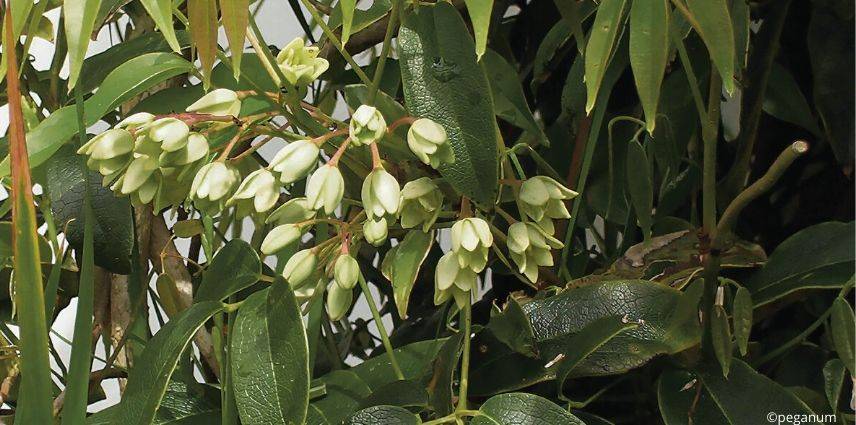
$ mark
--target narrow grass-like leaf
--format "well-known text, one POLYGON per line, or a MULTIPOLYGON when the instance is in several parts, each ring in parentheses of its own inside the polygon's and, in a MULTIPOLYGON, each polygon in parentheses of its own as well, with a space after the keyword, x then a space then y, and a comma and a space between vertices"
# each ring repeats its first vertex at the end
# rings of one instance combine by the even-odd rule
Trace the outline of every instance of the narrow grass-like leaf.
POLYGON ((93 31, 97 15, 101 4, 101 0, 65 0, 63 7, 63 18, 68 48, 69 66, 69 74, 68 83, 69 89, 74 88, 81 70, 82 66, 90 40, 90 35, 93 31))
POLYGON ((715 306, 711 321, 712 343, 716 357, 722 369, 723 376, 727 377, 730 371, 733 350, 731 331, 726 312, 722 306, 715 306))
POLYGON ((210 85, 211 74, 217 55, 217 44, 218 28, 217 5, 216 0, 188 0, 188 15, 192 40, 201 64, 202 69, 203 81, 206 88, 210 85))
POLYGON ((339 0, 339 6, 341 10, 342 18, 342 31, 341 40, 343 45, 345 45, 349 39, 352 31, 354 15, 356 6, 356 0, 339 0))
POLYGON ((627 188, 637 219, 639 225, 643 232, 645 240, 648 240, 651 236, 651 230, 653 223, 652 213, 653 203, 653 184, 647 155, 645 150, 637 140, 633 140, 628 144, 626 164, 627 188))
POLYGON ((633 1, 630 14, 630 27, 629 44, 630 60, 638 93, 645 115, 647 131, 652 134, 656 123, 656 117, 661 85, 668 60, 670 45, 668 41, 669 15, 669 9, 668 0, 633 1))
MULTIPOLYGON (((18 312, 18 324, 20 328, 19 348, 21 355, 20 369, 21 379, 15 421, 22 424, 52 424, 52 382, 50 376, 50 365, 48 357, 48 342, 37 227, 29 164, 26 147, 25 130, 21 105, 21 93, 18 78, 18 68, 15 49, 4 49, 7 66, 7 96, 9 104, 9 132, 12 185, 11 191, 13 224, 14 230, 13 237, 15 288, 15 302, 18 312)), ((11 8, 6 8, 3 46, 13 46, 15 42, 12 29, 14 25, 11 8)))
POLYGON ((241 59, 242 59, 246 33, 249 23, 249 0, 220 0, 219 2, 224 30, 229 44, 231 55, 233 72, 236 81, 240 81, 241 59))
POLYGON ((172 10, 172 0, 140 0, 140 2, 146 10, 173 50, 178 53, 182 50, 177 39, 173 25, 172 10))
POLYGON ((385 257, 381 269, 383 274, 392 284, 395 303, 400 317, 406 318, 410 295, 420 269, 430 250, 434 239, 434 231, 426 233, 419 230, 413 230, 408 233, 400 244, 390 250, 385 257))
MULTIPOLYGON (((12 28, 13 30, 12 39, 17 41, 26 26, 29 19, 30 13, 34 5, 34 0, 10 0, 6 4, 11 3, 11 8, 12 14, 11 21, 5 20, 8 22, 12 22, 12 28)), ((4 49, 4 55, 6 53, 4 49)), ((3 44, 6 45, 5 41, 3 44)))
POLYGON ((594 107, 605 72, 614 53, 623 28, 623 23, 626 16, 625 12, 626 0, 603 0, 598 8, 586 48, 585 59, 585 81, 587 89, 586 112, 590 113, 594 107))
POLYGON ((488 36, 494 0, 464 0, 472 23, 475 41, 477 58, 480 59, 486 50, 488 36))
POLYGON ((856 363, 856 349, 854 349, 854 340, 856 340, 856 336, 854 336, 854 314, 853 310, 847 301, 841 297, 837 297, 833 303, 831 317, 831 330, 833 343, 836 351, 839 357, 845 364, 852 374, 854 373, 854 363, 856 363))
POLYGON ((746 355, 748 349, 748 345, 753 319, 753 305, 750 293, 748 289, 744 287, 740 287, 736 292, 733 304, 732 312, 733 320, 734 334, 739 351, 742 356, 746 355))
POLYGON ((723 86, 727 92, 732 93, 735 87, 734 77, 735 49, 734 33, 727 0, 687 0, 687 6, 695 20, 693 27, 703 40, 718 71, 723 81, 723 86))

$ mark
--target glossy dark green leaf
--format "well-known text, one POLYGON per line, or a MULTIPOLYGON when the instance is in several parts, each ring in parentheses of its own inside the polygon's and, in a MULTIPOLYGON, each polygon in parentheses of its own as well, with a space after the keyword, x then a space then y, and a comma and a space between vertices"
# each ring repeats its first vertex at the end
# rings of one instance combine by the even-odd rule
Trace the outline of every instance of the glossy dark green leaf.
POLYGON ((509 393, 495 396, 487 400, 479 409, 479 414, 473 418, 470 424, 475 425, 493 425, 500 424, 533 425, 549 424, 554 425, 585 425, 582 421, 564 409, 544 398, 533 394, 523 393, 509 393))
POLYGON ((603 79, 621 36, 626 16, 627 0, 604 0, 599 5, 588 41, 585 54, 585 82, 587 91, 585 111, 589 114, 594 107, 603 79))
POLYGON ((853 310, 848 301, 838 296, 833 303, 832 307, 832 312, 830 317, 832 337, 835 349, 839 357, 854 375, 856 361, 856 334, 854 328, 856 321, 853 310))
POLYGON ((313 401, 309 406, 309 410, 306 421, 307 425, 332 425, 341 423, 360 408, 362 400, 371 395, 371 389, 355 372, 348 370, 336 370, 324 376, 321 380, 326 386, 326 394, 322 397, 313 401))
POLYGON ((129 373, 128 382, 120 404, 115 414, 115 423, 148 425, 153 422, 175 368, 179 359, 200 327, 213 315, 221 311, 223 305, 219 302, 210 301, 193 305, 179 316, 166 323, 148 342, 145 349, 129 373))
POLYGON ((565 380, 582 361, 609 341, 623 332, 638 327, 638 323, 632 322, 625 318, 613 316, 600 318, 566 340, 562 352, 562 358, 558 362, 558 367, 556 371, 556 384, 558 396, 562 397, 565 380))
POLYGON ((418 416, 403 408, 395 406, 380 405, 367 408, 359 411, 349 418, 345 423, 347 425, 418 425, 422 423, 418 416))
POLYGON ((400 317, 407 318, 407 309, 412 289, 420 269, 429 252, 434 240, 434 230, 425 233, 420 230, 413 230, 408 232, 400 244, 389 251, 384 259, 382 270, 383 274, 392 284, 395 303, 400 317))
POLYGON ((651 238, 651 230, 653 223, 652 213, 653 205, 653 184, 647 155, 645 150, 637 140, 631 140, 627 146, 626 175, 627 180, 626 185, 629 196, 634 209, 638 224, 642 230, 646 240, 651 238))
POLYGON ((172 0, 139 0, 173 50, 178 53, 182 50, 178 42, 173 25, 172 10, 172 0))
MULTIPOLYGON (((127 274, 131 273, 131 254, 134 242, 134 231, 131 205, 128 197, 116 197, 114 193, 101 185, 101 176, 96 172, 89 171, 89 188, 95 221, 93 227, 95 264, 114 273, 127 274)), ((51 208, 58 230, 66 229, 65 235, 71 246, 76 249, 81 249, 84 237, 83 225, 84 209, 84 200, 86 189, 84 157, 77 155, 73 146, 66 146, 59 150, 47 165, 47 190, 52 199, 51 208)))
POLYGON ((773 251, 764 267, 747 280, 745 285, 752 293, 752 297, 756 308, 764 305, 797 291, 811 289, 834 289, 839 288, 850 279, 853 274, 854 250, 856 246, 854 223, 826 222, 808 227, 794 234, 784 241, 773 251))
POLYGON ((431 118, 445 127, 455 156, 455 163, 440 166, 440 172, 459 192, 479 203, 491 205, 496 197, 498 177, 498 137, 489 85, 483 70, 476 61, 475 48, 460 14, 451 4, 441 2, 433 6, 424 6, 404 16, 398 38, 400 62, 405 101, 412 116, 431 118))
POLYGON ((516 299, 512 295, 508 299, 501 312, 493 313, 488 323, 487 328, 493 335, 498 340, 506 345, 514 351, 530 357, 536 357, 538 354, 534 331, 528 317, 516 299))
POLYGON ((246 33, 249 23, 249 0, 220 0, 219 3, 224 31, 229 43, 233 72, 236 80, 240 78, 241 62, 243 55, 246 33))
POLYGON ((195 296, 197 301, 220 301, 256 283, 261 275, 261 262, 257 252, 245 241, 238 239, 233 239, 228 242, 216 253, 203 274, 202 282, 195 296))
POLYGON ((765 112, 779 119, 799 126, 811 132, 817 136, 821 136, 821 131, 818 126, 817 121, 807 101, 790 71, 775 62, 771 67, 762 107, 765 112))
POLYGON ((740 287, 736 292, 733 302, 733 319, 734 335, 739 351, 742 356, 746 355, 753 322, 753 304, 750 292, 744 287, 740 287))
POLYGON ((501 118, 522 129, 527 133, 521 137, 526 141, 533 138, 535 143, 529 144, 550 144, 540 125, 533 115, 517 75, 518 71, 501 56, 493 50, 488 50, 482 58, 481 61, 489 80, 493 97, 495 113, 501 118))
POLYGON ((846 365, 839 359, 835 358, 830 360, 825 364, 823 369, 824 385, 824 391, 829 405, 833 412, 837 413, 845 377, 846 365))
POLYGON ((733 348, 732 343, 731 331, 726 310, 721 306, 714 306, 713 315, 711 318, 711 343, 713 347, 715 355, 721 367, 723 376, 728 377, 731 365, 733 348))
POLYGON ((704 388, 699 388, 702 384, 697 378, 688 372, 675 369, 667 369, 661 375, 657 383, 657 396, 659 410, 664 423, 668 425, 719 425, 730 424, 719 408, 709 392, 704 388), (698 393, 698 401, 695 400, 698 393))
POLYGON ((723 87, 730 93, 734 91, 735 85, 734 77, 735 67, 735 46, 734 33, 727 0, 687 0, 686 4, 695 21, 694 29, 700 36, 709 50, 711 58, 716 67, 723 82, 723 87))
POLYGON ((283 279, 278 278, 268 290, 254 293, 242 304, 234 325, 231 346, 231 369, 237 404, 242 424, 302 424, 306 420, 309 392, 308 344, 300 310, 292 290, 283 279))
MULTIPOLYGON (((189 72, 194 66, 178 55, 167 53, 150 53, 135 58, 117 67, 107 76, 102 84, 103 89, 99 90, 85 102, 85 123, 90 126, 124 102, 165 80, 189 72)), ((75 105, 58 109, 27 134, 27 145, 31 167, 35 167, 45 162, 65 143, 77 134, 75 105)), ((0 165, 0 176, 8 175, 9 171, 8 157, 0 165)))
POLYGON ((669 55, 669 38, 668 34, 670 6, 667 0, 652 0, 647 2, 637 1, 633 2, 630 13, 630 28, 629 43, 630 61, 637 89, 644 112, 646 120, 648 132, 652 134, 657 121, 657 106, 659 101, 660 89, 669 55))
POLYGON ((370 395, 361 401, 360 406, 363 408, 382 405, 401 407, 424 407, 428 405, 428 400, 429 396, 422 384, 413 380, 401 380, 391 382, 379 388, 374 389, 370 395))
MULTIPOLYGON (((221 415, 219 407, 219 392, 210 387, 189 386, 181 382, 173 380, 168 385, 152 425, 210 425, 214 423, 219 423, 221 415)), ((86 421, 86 425, 109 425, 114 424, 113 419, 120 406, 116 405, 89 416, 86 421)))

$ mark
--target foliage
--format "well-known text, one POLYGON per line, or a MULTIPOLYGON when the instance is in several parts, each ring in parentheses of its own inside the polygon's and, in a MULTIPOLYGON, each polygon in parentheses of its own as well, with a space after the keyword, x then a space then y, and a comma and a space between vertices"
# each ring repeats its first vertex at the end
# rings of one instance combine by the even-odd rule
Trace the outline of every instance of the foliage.
POLYGON ((237 424, 475 424, 764 423, 793 414, 803 423, 853 423, 854 346, 853 3, 844 1, 632 0, 337 1, 290 0, 277 6, 289 8, 306 35, 280 45, 269 43, 278 29, 259 26, 257 15, 271 12, 265 1, 227 0, 12 0, 4 9, 3 87, 10 116, 0 173, 8 197, 0 204, 1 358, 3 416, 18 423, 237 424), (60 354, 66 346, 47 336, 63 324, 75 304, 70 362, 60 354), (40 69, 30 54, 36 36, 54 47, 48 69, 40 69), (107 50, 87 57, 91 38, 106 31, 120 36, 107 50), (103 382, 119 379, 120 402, 105 409, 103 382))

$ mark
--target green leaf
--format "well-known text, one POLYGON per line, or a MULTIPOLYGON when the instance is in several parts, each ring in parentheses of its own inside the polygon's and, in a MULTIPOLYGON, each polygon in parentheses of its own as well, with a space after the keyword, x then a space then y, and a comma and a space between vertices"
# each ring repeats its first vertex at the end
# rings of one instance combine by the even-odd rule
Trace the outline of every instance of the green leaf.
POLYGON ((203 275, 202 281, 196 295, 196 301, 220 301, 258 282, 261 275, 262 265, 257 252, 245 241, 238 239, 234 239, 227 242, 214 256, 203 275))
POLYGON ((480 60, 486 49, 490 23, 494 0, 465 0, 466 7, 472 24, 475 38, 475 49, 478 61, 480 60))
POLYGON ((746 356, 748 349, 748 344, 751 332, 753 321, 753 304, 750 292, 744 287, 740 287, 736 292, 733 302, 733 323, 735 339, 741 356, 746 356))
POLYGON ((146 10, 173 50, 180 54, 181 48, 179 44, 173 27, 172 8, 172 0, 140 0, 140 2, 146 10))
POLYGON ((404 16, 399 34, 399 54, 405 100, 412 116, 430 118, 443 126, 447 132, 455 155, 455 163, 441 166, 440 171, 455 189, 478 203, 490 206, 496 198, 498 179, 498 136, 488 82, 482 68, 477 64, 474 46, 463 21, 454 6, 442 1, 433 6, 420 7, 414 12, 404 16))
POLYGON ((425 233, 420 230, 413 230, 408 232, 401 243, 389 251, 384 258, 382 270, 384 275, 392 284, 395 303, 400 317, 407 318, 407 309, 410 295, 422 264, 426 259, 434 240, 434 230, 425 233))
POLYGON ((349 418, 345 423, 347 425, 418 425, 422 423, 419 417, 404 408, 393 406, 380 405, 367 408, 359 411, 349 418))
MULTIPOLYGON (((365 29, 387 15, 391 8, 392 4, 390 0, 378 0, 373 2, 368 9, 355 9, 351 30, 351 34, 357 33, 365 29)), ((341 8, 334 8, 327 23, 330 28, 334 29, 342 25, 343 18, 341 8)))
POLYGON ((732 359, 732 353, 733 351, 730 325, 728 321, 728 317, 726 312, 722 306, 714 306, 714 310, 711 322, 711 341, 717 361, 721 367, 723 376, 728 377, 729 372, 732 359))
POLYGON ((249 24, 249 0, 220 0, 219 3, 224 31, 229 44, 234 75, 237 81, 240 77, 241 65, 247 28, 249 24))
POLYGON ((568 378, 619 374, 644 364, 656 355, 676 353, 698 344, 700 336, 697 312, 698 294, 687 294, 654 282, 639 280, 618 280, 593 283, 564 291, 554 296, 530 301, 522 306, 528 315, 537 339, 540 359, 534 359, 515 353, 487 333, 478 333, 473 345, 481 348, 473 352, 473 367, 470 371, 470 391, 474 396, 512 390, 555 378, 557 367, 545 368, 546 364, 564 351, 573 337, 603 317, 626 317, 628 321, 643 322, 636 328, 620 333, 587 357, 569 374, 568 378), (569 312, 582 312, 586 314, 569 314, 569 312))
POLYGON ((731 2, 730 14, 733 21, 735 48, 735 63, 737 71, 741 71, 745 69, 748 63, 749 42, 751 31, 750 27, 751 21, 749 2, 745 0, 737 0, 731 2))
POLYGON ((646 240, 650 240, 651 236, 651 229, 653 225, 652 211, 653 207, 653 184, 647 155, 645 150, 639 142, 635 139, 630 141, 627 148, 626 171, 626 176, 627 180, 626 185, 636 216, 638 224, 642 230, 646 240))
POLYGON ((626 16, 625 9, 627 3, 626 0, 603 0, 598 8, 585 51, 585 80, 587 91, 585 113, 590 113, 594 107, 606 71, 618 44, 618 41, 623 30, 623 24, 626 16))
MULTIPOLYGON (((150 53, 135 58, 117 67, 106 77, 100 89, 85 102, 85 123, 92 126, 105 115, 129 99, 168 79, 189 72, 194 66, 179 56, 169 53, 150 53)), ((36 167, 49 159, 57 150, 77 133, 75 105, 58 109, 27 134, 27 148, 31 167, 36 167)), ((9 174, 9 161, 7 157, 0 165, 0 178, 9 174)))
MULTIPOLYGON (((91 203, 95 219, 93 228, 94 232, 94 248, 95 264, 114 273, 127 274, 131 273, 131 254, 134 242, 134 231, 131 205, 128 197, 118 197, 111 191, 101 185, 101 177, 98 173, 87 170, 91 203)), ((83 247, 84 233, 82 224, 84 220, 84 198, 87 190, 84 157, 75 154, 75 148, 69 145, 60 149, 46 165, 47 189, 52 198, 51 209, 59 229, 65 229, 65 235, 71 246, 79 251, 83 247)))
MULTIPOLYGON (((219 423, 221 414, 219 407, 219 392, 209 386, 202 386, 200 392, 200 388, 192 387, 179 381, 174 380, 169 383, 152 425, 210 425, 214 423, 219 423)), ((120 405, 116 405, 89 416, 86 421, 86 425, 114 425, 113 418, 120 405)))
POLYGON ((502 311, 497 313, 493 309, 487 328, 493 335, 498 340, 506 345, 514 351, 525 355, 529 357, 536 357, 538 353, 533 329, 528 317, 518 302, 513 296, 509 296, 507 302, 502 311))
POLYGON ((517 77, 518 71, 501 56, 493 50, 488 50, 482 58, 482 64, 490 82, 491 89, 496 115, 527 132, 522 138, 526 139, 533 138, 540 144, 549 145, 549 141, 533 115, 525 96, 520 81, 517 77))
POLYGON ((799 126, 811 132, 821 138, 821 133, 814 115, 798 84, 789 70, 774 62, 771 67, 762 107, 765 112, 779 119, 799 126))
POLYGON ((544 398, 533 394, 521 393, 509 393, 495 396, 487 400, 479 409, 479 415, 475 416, 469 424, 474 425, 492 425, 501 424, 532 425, 548 424, 553 425, 585 425, 582 421, 564 409, 544 398))
POLYGON ((455 374, 462 353, 463 333, 459 332, 446 340, 436 357, 432 365, 432 372, 429 380, 427 384, 427 391, 429 395, 429 402, 430 406, 437 416, 445 416, 452 413, 454 408, 453 403, 453 387, 455 374))
POLYGON ((852 277, 856 242, 854 223, 827 222, 814 225, 797 232, 784 241, 773 251, 764 267, 753 275, 744 285, 752 292, 755 308, 765 305, 794 292, 810 289, 838 289, 852 277))
POLYGON ((733 93, 735 86, 734 76, 735 50, 734 32, 728 6, 728 0, 687 0, 686 4, 695 21, 693 27, 702 39, 707 47, 711 58, 718 71, 723 82, 723 86, 727 92, 733 93))
POLYGON ((835 349, 839 357, 847 366, 852 376, 856 372, 853 367, 856 362, 856 335, 854 328, 856 321, 853 310, 847 300, 841 297, 837 297, 833 303, 831 317, 830 316, 832 338, 835 349))
POLYGON ((356 0, 339 0, 339 7, 342 17, 342 24, 341 41, 344 46, 349 39, 351 34, 356 6, 356 0))
POLYGON ((90 40, 90 36, 93 32, 96 19, 100 6, 101 0, 65 0, 63 4, 63 14, 67 46, 68 46, 69 68, 68 87, 70 91, 76 84, 90 40))
POLYGON ((129 373, 127 386, 115 417, 115 423, 147 425, 153 422, 179 358, 188 346, 191 339, 207 320, 223 308, 220 302, 211 301, 195 304, 165 324, 148 342, 144 351, 129 373))
POLYGON ((218 17, 217 4, 216 0, 188 0, 188 17, 190 25, 190 31, 194 46, 201 65, 201 70, 203 77, 203 83, 205 87, 209 86, 214 63, 217 57, 218 45, 217 46, 218 28, 218 17))
POLYGON ((257 292, 246 299, 240 309, 234 325, 231 346, 231 368, 237 403, 242 423, 247 424, 302 424, 306 420, 309 390, 308 344, 300 310, 291 287, 281 278, 277 278, 269 290, 257 292))
POLYGON ((659 101, 660 89, 669 55, 669 39, 668 32, 670 7, 667 0, 651 0, 649 1, 633 1, 630 13, 630 26, 629 47, 630 61, 637 89, 645 115, 648 133, 653 134, 657 118, 657 106, 659 101))
POLYGON ((361 401, 371 395, 371 388, 354 372, 350 370, 336 370, 324 376, 321 381, 326 387, 326 394, 321 398, 312 402, 309 407, 309 413, 306 421, 307 425, 323 424, 327 425, 340 424, 352 414, 360 409, 361 401))
POLYGON ((842 360, 835 358, 830 360, 823 366, 824 387, 824 391, 832 411, 837 412, 845 377, 845 365, 842 360))
POLYGON ((14 40, 17 40, 23 32, 26 27, 29 20, 31 10, 33 10, 34 0, 10 0, 10 9, 12 13, 12 24, 13 32, 12 36, 14 40))
POLYGON ((413 380, 401 380, 389 383, 372 391, 371 395, 362 400, 360 406, 364 408, 381 405, 385 405, 401 407, 424 407, 428 405, 428 401, 429 395, 422 384, 413 380))
POLYGON ((562 357, 558 362, 558 367, 556 373, 556 385, 558 397, 562 398, 564 384, 567 377, 578 365, 590 355, 612 339, 624 331, 636 328, 640 325, 625 318, 612 316, 614 317, 603 317, 589 324, 582 330, 566 340, 562 352, 562 357))
POLYGON ((657 394, 659 410, 665 425, 721 425, 729 423, 708 392, 704 387, 698 388, 701 384, 695 376, 685 371, 674 369, 667 369, 661 375, 657 383, 657 394), (694 400, 698 393, 698 401, 694 400), (693 418, 690 423, 689 418, 693 418), (694 412, 691 416, 690 412, 694 412))

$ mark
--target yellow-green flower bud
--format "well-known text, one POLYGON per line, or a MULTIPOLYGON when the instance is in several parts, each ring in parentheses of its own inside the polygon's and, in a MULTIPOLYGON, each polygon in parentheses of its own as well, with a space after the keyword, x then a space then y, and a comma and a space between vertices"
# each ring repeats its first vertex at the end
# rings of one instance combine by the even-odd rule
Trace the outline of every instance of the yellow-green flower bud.
POLYGON ((366 241, 375 246, 380 246, 385 242, 388 236, 388 226, 386 218, 380 218, 378 219, 368 219, 364 222, 363 229, 364 237, 366 241))
POLYGON ((335 283, 339 286, 345 289, 353 289, 359 279, 360 269, 357 260, 349 254, 341 254, 337 259, 334 265, 333 273, 335 283))
POLYGON ((344 193, 344 180, 340 171, 336 166, 328 164, 317 169, 309 178, 306 185, 306 195, 308 204, 311 209, 316 210, 323 208, 324 212, 328 215, 334 213, 340 203, 344 193))
POLYGON ((302 283, 312 275, 316 268, 317 262, 317 258, 314 252, 310 249, 304 249, 294 254, 286 263, 283 270, 282 275, 293 288, 299 287, 302 283))
POLYGON ((159 119, 152 122, 147 128, 149 138, 154 141, 160 144, 162 150, 170 152, 178 150, 184 147, 187 143, 190 131, 186 123, 176 118, 169 117, 159 119))
POLYGON ((411 181, 405 184, 401 192, 400 218, 402 227, 407 228, 412 228, 418 225, 422 224, 422 231, 427 232, 437 219, 440 212, 443 200, 442 194, 437 186, 427 177, 423 177, 416 180, 411 181))
POLYGON ((380 141, 386 132, 387 126, 383 116, 377 108, 367 105, 361 105, 353 114, 349 126, 349 134, 352 144, 357 146, 366 145, 380 141))
POLYGON ((397 213, 399 208, 401 192, 399 185, 396 179, 382 167, 377 167, 366 178, 362 186, 361 194, 363 206, 366 212, 367 216, 371 219, 382 217, 394 217, 397 213))
POLYGON ((261 168, 249 174, 242 182, 237 190, 227 202, 226 206, 236 205, 237 212, 238 216, 246 216, 253 212, 258 213, 263 213, 268 211, 275 205, 280 193, 280 185, 274 175, 267 169, 261 168))
POLYGON ((466 218, 456 222, 451 229, 451 234, 452 250, 456 255, 460 268, 468 268, 475 273, 481 272, 484 268, 487 262, 488 254, 488 249, 493 245, 493 236, 487 223, 483 219, 477 218, 466 218))
POLYGON ((287 145, 278 152, 270 162, 269 168, 279 175, 279 180, 284 184, 289 184, 303 178, 314 168, 317 163, 320 150, 316 144, 308 140, 304 139, 292 142, 287 145))
POLYGON ((550 177, 542 176, 535 176, 523 182, 521 186, 519 194, 522 212, 536 221, 541 221, 544 216, 555 219, 565 219, 571 217, 563 201, 577 197, 577 193, 567 188, 550 177))
POLYGON ((196 208, 213 216, 220 212, 224 207, 226 201, 234 192, 240 180, 240 173, 234 167, 223 162, 218 161, 204 165, 197 173, 192 183, 189 196, 196 208))
POLYGON ((266 224, 275 223, 283 224, 296 223, 311 219, 316 216, 316 211, 310 208, 305 197, 293 198, 286 202, 271 213, 266 220, 266 224))
POLYGON ((186 112, 192 112, 215 115, 230 115, 236 117, 239 115, 241 107, 241 101, 235 92, 231 90, 222 88, 213 90, 186 108, 186 112))
POLYGON ((80 148, 76 153, 90 156, 88 157, 87 164, 90 169, 95 170, 105 176, 110 175, 122 169, 128 164, 132 157, 132 153, 134 146, 134 139, 128 131, 121 129, 110 129, 94 137, 80 148))
POLYGON ((412 123, 407 134, 407 143, 412 152, 424 163, 436 169, 442 164, 454 163, 454 153, 448 140, 447 134, 445 130, 442 126, 431 120, 426 118, 421 118, 412 123))
POLYGON ((326 306, 330 320, 337 321, 345 317, 353 301, 353 290, 344 288, 335 283, 331 283, 328 287, 326 306))
POLYGON ((291 85, 298 86, 306 86, 316 79, 328 69, 329 65, 328 60, 317 57, 319 50, 317 46, 306 46, 303 39, 298 37, 293 40, 280 51, 276 58, 277 64, 286 79, 291 85))
POLYGON ((294 224, 284 224, 275 227, 267 234, 262 242, 260 249, 261 252, 266 255, 274 255, 292 244, 299 241, 303 234, 302 227, 294 224))
POLYGON ((159 157, 159 163, 161 167, 174 167, 187 165, 198 161, 204 158, 209 152, 209 145, 206 137, 199 133, 193 132, 189 134, 187 144, 181 149, 171 152, 162 152, 159 157))
POLYGON ((564 247, 562 242, 547 234, 537 225, 533 223, 518 222, 511 225, 508 230, 507 246, 511 257, 518 266, 519 272, 523 274, 532 282, 536 282, 538 277, 538 266, 548 267, 553 265, 553 258, 550 250, 564 247))

